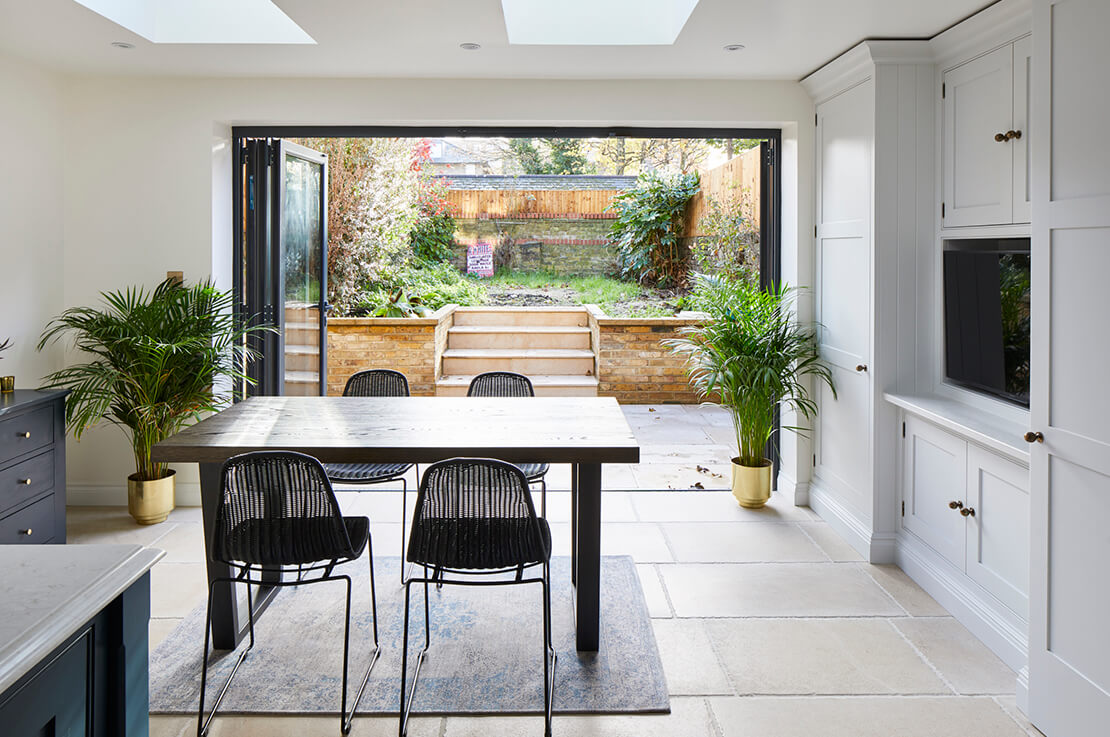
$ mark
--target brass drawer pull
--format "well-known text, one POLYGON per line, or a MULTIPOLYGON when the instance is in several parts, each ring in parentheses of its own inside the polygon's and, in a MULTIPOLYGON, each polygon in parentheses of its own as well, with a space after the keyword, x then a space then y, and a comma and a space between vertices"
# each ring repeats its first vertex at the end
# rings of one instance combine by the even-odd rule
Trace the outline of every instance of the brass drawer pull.
POLYGON ((964 505, 962 501, 951 501, 948 506, 952 509, 955 510, 959 509, 963 509, 964 505))
POLYGON ((1039 431, 1030 431, 1025 433, 1024 440, 1028 443, 1035 443, 1033 442, 1043 443, 1044 439, 1043 433, 1039 431))
POLYGON ((32 481, 31 478, 26 478, 24 479, 19 479, 18 482, 19 485, 31 485, 32 481))
POLYGON ((28 439, 31 437, 31 433, 28 431, 25 431, 17 433, 17 437, 28 439))
POLYGON ((972 516, 971 517, 975 516, 975 512, 974 508, 968 507, 960 510, 960 514, 966 517, 972 516))
POLYGON ((32 528, 28 528, 23 530, 19 530, 19 534, 23 535, 30 536, 34 533, 32 528))
POLYGON ((993 139, 997 142, 1004 142, 1008 140, 1007 133, 996 133, 993 139))

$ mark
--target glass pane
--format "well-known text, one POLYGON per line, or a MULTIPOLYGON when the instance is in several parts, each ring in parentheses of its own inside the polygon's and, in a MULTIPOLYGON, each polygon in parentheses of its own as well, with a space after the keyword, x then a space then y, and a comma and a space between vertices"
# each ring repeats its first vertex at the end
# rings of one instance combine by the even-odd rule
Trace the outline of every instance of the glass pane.
POLYGON ((285 395, 319 395, 321 386, 320 367, 321 332, 320 318, 322 251, 321 206, 323 168, 321 164, 286 155, 284 166, 284 204, 282 216, 282 249, 285 301, 285 395))

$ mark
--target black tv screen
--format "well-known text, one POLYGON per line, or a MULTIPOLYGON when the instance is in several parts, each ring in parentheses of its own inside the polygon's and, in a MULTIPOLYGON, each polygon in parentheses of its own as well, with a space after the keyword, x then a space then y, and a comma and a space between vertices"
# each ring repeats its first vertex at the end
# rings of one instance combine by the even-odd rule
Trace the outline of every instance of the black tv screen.
POLYGON ((1029 402, 1030 326, 1030 258, 1027 238, 1014 240, 964 241, 943 251, 946 379, 959 385, 990 394, 1027 407, 1029 402))

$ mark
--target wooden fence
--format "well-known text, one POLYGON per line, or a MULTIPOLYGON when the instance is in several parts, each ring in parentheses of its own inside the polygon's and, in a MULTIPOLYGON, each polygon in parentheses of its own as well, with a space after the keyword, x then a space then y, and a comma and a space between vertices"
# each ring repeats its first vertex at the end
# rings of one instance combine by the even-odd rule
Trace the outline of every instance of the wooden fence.
POLYGON ((708 210, 707 198, 712 197, 719 201, 738 196, 746 199, 745 208, 746 214, 757 228, 759 224, 760 198, 760 170, 759 147, 745 151, 723 164, 711 170, 701 172, 701 186, 699 191, 691 200, 687 206, 684 231, 683 235, 687 237, 709 235, 700 231, 698 225, 708 210))
POLYGON ((590 219, 601 217, 608 218, 613 216, 605 211, 615 195, 620 194, 619 190, 461 190, 447 190, 446 199, 456 207, 456 217, 467 219, 482 219, 508 217, 521 215, 534 217, 543 216, 557 218, 584 216, 590 219))

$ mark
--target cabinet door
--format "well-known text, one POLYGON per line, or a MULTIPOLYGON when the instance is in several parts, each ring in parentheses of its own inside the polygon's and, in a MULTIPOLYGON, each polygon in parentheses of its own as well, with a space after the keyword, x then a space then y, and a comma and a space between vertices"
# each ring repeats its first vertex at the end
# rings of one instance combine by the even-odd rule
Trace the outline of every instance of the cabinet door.
POLYGON ((1029 156, 1030 126, 1029 96, 1032 58, 1032 38, 1027 36, 1015 42, 1013 49, 1014 78, 1013 91, 1013 117, 1012 130, 1022 134, 1020 139, 1014 139, 1009 143, 1012 147, 1013 171, 1013 209, 1012 220, 1016 223, 1031 223, 1030 185, 1031 179, 1031 169, 1029 156))
POLYGON ((1028 469, 970 443, 968 447, 967 506, 975 510, 975 514, 968 517, 966 573, 1023 619, 1028 617, 1030 506, 1028 469))
POLYGON ((907 417, 905 421, 906 432, 903 442, 903 479, 902 486, 905 509, 902 524, 903 528, 923 541, 960 569, 964 569, 966 524, 958 509, 951 508, 951 502, 964 503, 967 465, 967 443, 926 422, 913 417, 907 417))
POLYGON ((1010 141, 997 141, 995 137, 1011 130, 1013 110, 1013 46, 1008 45, 944 73, 945 96, 943 106, 944 227, 1002 224, 1011 223, 1013 210, 1013 147, 1010 141))

